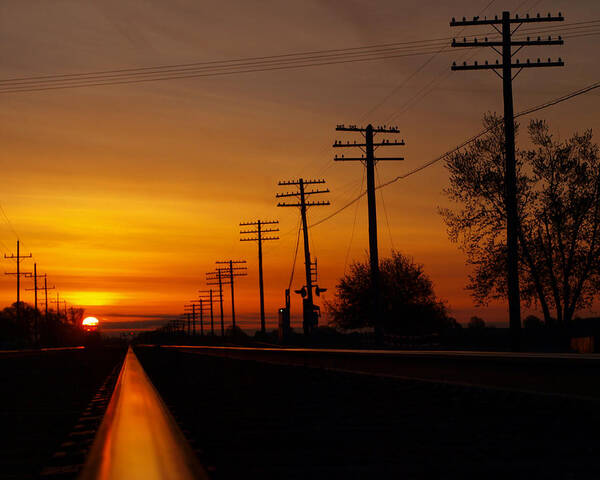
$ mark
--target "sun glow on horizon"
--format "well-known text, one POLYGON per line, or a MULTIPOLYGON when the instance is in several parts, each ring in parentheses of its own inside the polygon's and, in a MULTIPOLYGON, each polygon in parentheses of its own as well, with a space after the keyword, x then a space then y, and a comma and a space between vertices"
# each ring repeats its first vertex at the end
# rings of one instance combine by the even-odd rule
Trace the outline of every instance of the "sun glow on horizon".
POLYGON ((98 328, 99 324, 99 320, 95 317, 86 317, 82 322, 82 327, 87 331, 94 331, 98 328))
POLYGON ((77 291, 68 293, 68 300, 75 304, 83 306, 98 306, 113 305, 123 298, 123 295, 116 292, 106 291, 77 291))

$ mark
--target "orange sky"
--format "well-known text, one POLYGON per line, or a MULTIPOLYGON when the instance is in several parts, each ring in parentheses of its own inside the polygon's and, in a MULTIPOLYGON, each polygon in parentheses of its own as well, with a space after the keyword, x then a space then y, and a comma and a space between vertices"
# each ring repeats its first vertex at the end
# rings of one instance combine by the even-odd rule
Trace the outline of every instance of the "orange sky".
MULTIPOLYGON (((332 206, 309 210, 309 220, 320 219, 358 194, 362 173, 360 165, 332 162, 336 123, 386 122, 393 114, 407 147, 386 153, 405 156, 406 162, 380 164, 379 173, 382 182, 433 158, 479 131, 481 116, 487 110, 501 111, 501 81, 487 72, 447 73, 459 51, 438 55, 401 89, 395 89, 430 57, 414 57, 304 69, 141 84, 1 95, 0 125, 3 184, 0 200, 13 226, 0 217, 0 249, 12 254, 17 234, 63 297, 117 328, 138 318, 140 326, 156 325, 181 309, 204 285, 204 273, 214 268, 214 260, 247 258, 249 275, 237 284, 237 309, 242 326, 257 327, 258 299, 256 244, 239 242, 239 221, 280 219, 281 239, 265 246, 266 312, 274 319, 289 280, 298 216, 296 209, 276 209, 277 181, 305 176, 326 178, 332 206), (443 75, 443 81, 424 98, 413 101, 421 86, 443 75), (388 96, 382 106, 365 115, 388 96)), ((218 60, 446 37, 457 33, 447 25, 452 16, 476 15, 490 0, 377 2, 353 1, 260 2, 136 1, 91 1, 39 2, 24 0, 0 5, 0 78, 218 60)), ((447 204, 442 193, 448 175, 441 164, 382 190, 385 211, 379 196, 379 238, 382 257, 393 247, 423 262, 438 292, 461 322, 475 313, 488 320, 502 322, 506 316, 503 304, 477 310, 464 288, 468 277, 463 255, 448 240, 437 208, 447 204)), ((540 103, 599 80, 600 68, 596 60, 599 36, 568 40, 566 46, 539 49, 530 56, 561 56, 568 63, 564 69, 525 71, 515 82, 515 110, 540 103)), ((319 264, 319 284, 329 288, 328 299, 349 261, 366 258, 367 236, 366 204, 364 200, 311 231, 311 246, 319 264)), ((599 93, 592 93, 542 113, 561 137, 598 124, 599 93)), ((535 4, 544 12, 562 10, 569 23, 600 19, 600 4, 594 0, 563 2, 528 0, 520 11, 535 4)), ((0 280, 0 303, 14 302, 14 277, 0 280)), ((524 2, 496 1, 486 13, 495 14, 524 2)), ((293 288, 302 286, 303 266, 300 250, 293 288)), ((493 58, 491 52, 480 52, 478 59, 493 58)), ((299 314, 299 296, 295 295, 293 309, 299 314)), ((32 300, 31 292, 23 292, 24 300, 32 300)), ((15 266, 4 259, 7 272, 15 266)))

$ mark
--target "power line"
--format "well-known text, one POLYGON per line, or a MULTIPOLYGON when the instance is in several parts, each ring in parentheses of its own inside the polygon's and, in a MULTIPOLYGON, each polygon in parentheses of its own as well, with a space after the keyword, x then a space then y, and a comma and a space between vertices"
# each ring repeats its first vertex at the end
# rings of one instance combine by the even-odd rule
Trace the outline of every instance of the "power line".
MULTIPOLYGON (((491 126, 466 140, 456 147, 429 161, 415 168, 384 183, 378 185, 375 189, 380 189, 390 185, 398 181, 409 177, 435 164, 444 159, 480 138, 489 132, 492 128, 491 126)), ((600 82, 596 82, 581 89, 572 92, 534 107, 522 111, 513 116, 515 119, 545 109, 594 90, 600 87, 600 82)), ((309 228, 315 227, 327 221, 342 212, 366 195, 366 190, 362 193, 325 217, 310 225, 309 228)))
MULTIPOLYGON (((354 47, 258 57, 250 57, 242 59, 200 62, 149 67, 117 69, 67 74, 41 75, 0 80, 0 93, 19 93, 96 86, 142 83, 152 81, 160 81, 259 72, 380 60, 425 55, 437 55, 446 50, 446 42, 450 37, 372 45, 364 47, 354 47)), ((566 25, 570 30, 594 28, 600 20, 566 25)), ((429 63, 430 58, 411 78, 429 63)), ((595 34, 600 32, 586 30, 586 34, 595 34)))

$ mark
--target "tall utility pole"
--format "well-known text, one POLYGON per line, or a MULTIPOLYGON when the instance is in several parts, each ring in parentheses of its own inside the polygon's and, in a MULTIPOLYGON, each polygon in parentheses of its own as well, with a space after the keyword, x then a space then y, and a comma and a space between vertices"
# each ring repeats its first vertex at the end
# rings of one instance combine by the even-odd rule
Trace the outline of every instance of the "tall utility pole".
POLYGON ((42 289, 38 287, 38 283, 37 278, 38 280, 37 269, 37 263, 34 263, 34 272, 32 276, 31 276, 34 280, 34 288, 26 289, 28 291, 34 291, 34 335, 34 340, 39 343, 39 321, 38 298, 38 290, 42 289))
POLYGON ((364 143, 334 141, 333 148, 358 148, 364 152, 360 157, 335 156, 334 161, 358 161, 364 164, 366 169, 369 230, 369 241, 371 284, 371 314, 378 343, 383 343, 383 328, 381 316, 382 301, 380 291, 380 278, 378 254, 377 225, 375 182, 375 164, 379 161, 400 161, 405 159, 400 157, 375 158, 375 150, 378 148, 392 146, 405 146, 403 139, 400 143, 396 140, 392 142, 384 139, 377 143, 373 142, 376 134, 395 134, 400 132, 397 127, 380 126, 374 127, 370 124, 365 127, 338 125, 335 131, 352 132, 359 132, 364 138, 364 143))
POLYGON ((316 324, 315 311, 313 300, 313 288, 311 276, 311 265, 308 234, 307 215, 307 207, 316 206, 325 206, 330 205, 329 201, 307 201, 307 197, 317 194, 329 193, 328 189, 318 190, 320 189, 306 190, 306 185, 324 184, 325 180, 321 179, 317 180, 305 180, 301 178, 297 180, 285 181, 278 182, 279 186, 298 186, 298 191, 281 193, 276 194, 276 198, 281 198, 294 197, 298 199, 298 203, 292 203, 278 202, 277 207, 300 207, 304 237, 305 272, 306 282, 306 291, 303 290, 303 327, 305 335, 310 335, 316 324))
POLYGON ((188 314, 191 307, 192 323, 192 335, 196 337, 196 307, 198 306, 197 301, 192 300, 189 304, 184 305, 184 309, 188 310, 188 314))
POLYGON ((203 320, 204 308, 204 301, 201 297, 198 301, 199 310, 200 318, 200 335, 204 337, 204 324, 203 320))
POLYGON ((47 285, 47 274, 43 274, 44 282, 45 302, 45 319, 46 329, 48 325, 48 290, 52 290, 57 288, 55 286, 49 287, 47 285))
MULTIPOLYGON (((213 336, 215 335, 214 328, 214 310, 213 306, 216 299, 215 293, 213 289, 207 290, 200 290, 199 300, 204 303, 207 303, 209 307, 210 317, 211 335, 213 336)), ((221 297, 223 295, 218 295, 221 297)))
POLYGON ((59 321, 60 319, 60 304, 61 302, 59 293, 57 290, 56 295, 57 295, 55 300, 52 301, 55 303, 56 303, 56 307, 57 317, 59 321))
POLYGON ((195 319, 199 317, 200 335, 204 337, 204 313, 207 312, 207 307, 209 307, 209 299, 205 298, 200 298, 192 301, 191 300, 190 305, 192 309, 192 313, 194 320, 194 335, 196 335, 196 324, 195 319))
POLYGON ((238 224, 242 227, 247 226, 257 228, 254 230, 241 230, 240 235, 257 235, 250 237, 244 237, 240 238, 240 241, 256 241, 258 245, 259 282, 260 308, 260 324, 261 333, 266 333, 264 302, 263 267, 262 241, 279 240, 279 236, 264 236, 264 234, 279 232, 279 228, 263 227, 266 225, 274 225, 279 223, 279 221, 270 221, 258 220, 255 222, 246 222, 238 224))
POLYGON ((562 60, 542 62, 539 58, 534 63, 528 59, 524 62, 513 60, 513 56, 523 48, 528 46, 563 45, 561 37, 554 39, 550 36, 546 39, 538 37, 534 41, 528 37, 518 40, 512 40, 513 36, 522 25, 528 23, 553 22, 565 21, 560 12, 557 17, 551 15, 519 18, 517 14, 514 18, 510 18, 510 12, 504 11, 501 18, 497 16, 493 19, 474 17, 471 21, 464 18, 460 22, 453 18, 449 26, 461 26, 459 27, 490 25, 502 36, 500 40, 477 40, 458 42, 454 39, 452 43, 452 47, 490 47, 503 58, 501 62, 480 64, 476 63, 469 65, 465 62, 461 66, 454 63, 451 67, 453 71, 472 70, 491 70, 503 80, 505 147, 505 172, 504 176, 507 244, 507 288, 509 308, 509 321, 511 336, 511 347, 514 352, 520 350, 521 322, 519 281, 518 270, 518 240, 519 222, 518 209, 513 94, 512 89, 512 81, 524 68, 565 66, 562 60), (519 70, 513 75, 513 69, 519 70), (513 46, 517 48, 513 53, 513 46))
POLYGON ((223 278, 222 271, 217 268, 214 272, 210 272, 206 273, 206 284, 210 286, 219 286, 218 297, 220 308, 221 336, 225 336, 224 322, 223 299, 223 284, 226 283, 226 279, 223 278))
POLYGON ((30 252, 28 255, 20 255, 20 242, 21 241, 17 240, 17 253, 9 256, 5 254, 4 258, 8 259, 12 259, 16 261, 16 272, 6 272, 5 275, 16 275, 17 289, 16 319, 18 324, 20 317, 20 312, 21 308, 20 303, 20 280, 21 276, 27 276, 32 274, 29 272, 20 272, 20 264, 23 259, 30 258, 33 256, 30 252))
POLYGON ((241 260, 237 261, 231 260, 225 261, 217 261, 216 264, 224 264, 228 265, 225 268, 221 267, 216 267, 221 273, 228 281, 230 285, 232 310, 232 326, 235 330, 236 326, 235 313, 234 290, 234 277, 247 276, 247 267, 243 266, 239 266, 233 267, 236 265, 246 264, 246 260, 241 260))

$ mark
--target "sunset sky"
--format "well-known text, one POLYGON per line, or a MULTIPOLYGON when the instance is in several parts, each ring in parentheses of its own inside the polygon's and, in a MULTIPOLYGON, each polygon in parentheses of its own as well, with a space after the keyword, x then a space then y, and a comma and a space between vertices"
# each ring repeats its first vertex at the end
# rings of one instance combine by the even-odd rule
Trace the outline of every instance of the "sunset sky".
MULTIPOLYGON (((361 192, 362 166, 357 163, 333 163, 333 140, 354 137, 336 135, 335 124, 396 123, 407 146, 388 150, 383 155, 404 156, 406 161, 381 163, 377 172, 382 182, 429 161, 480 131, 483 112, 502 111, 501 80, 490 72, 450 72, 451 61, 463 58, 464 51, 449 49, 432 57, 423 55, 346 64, 132 84, 0 94, 1 177, 0 252, 14 253, 18 234, 24 253, 32 252, 39 270, 69 303, 85 307, 87 314, 98 317, 106 329, 151 328, 182 312, 184 304, 195 297, 216 260, 247 259, 249 275, 236 284, 237 309, 243 328, 258 328, 257 248, 255 243, 240 242, 238 222, 259 219, 280 219, 281 240, 265 245, 266 311, 273 326, 289 280, 295 246, 299 211, 276 207, 277 181, 299 178, 325 178, 331 193, 321 197, 332 206, 309 209, 309 223, 320 220, 361 192)), ((482 13, 491 0, 418 0, 264 2, 180 0, 22 0, 0 4, 0 80, 31 76, 65 74, 256 57, 445 38, 461 34, 448 26, 452 16, 493 15, 519 7, 518 14, 561 11, 569 24, 600 19, 600 3, 596 0, 496 0, 482 13)), ((506 316, 503 303, 477 309, 465 289, 468 272, 463 254, 449 241, 438 208, 447 204, 443 192, 448 178, 442 162, 380 191, 378 198, 380 255, 385 256, 394 248, 415 258, 433 279, 436 291, 461 323, 476 313, 488 321, 503 323, 506 316)), ((516 112, 600 80, 599 35, 568 39, 564 47, 534 47, 518 53, 517 58, 564 58, 565 68, 525 70, 514 82, 516 112)), ((310 230, 312 254, 319 260, 319 284, 330 289, 323 297, 331 299, 336 283, 351 262, 368 258, 366 199, 310 230)), ((590 127, 599 132, 599 90, 539 113, 561 138, 590 127)), ((0 304, 4 307, 15 300, 14 277, 1 276, 0 304)), ((303 285, 303 258, 300 250, 292 289, 303 285)), ((479 50, 472 59, 496 59, 492 50, 479 50)), ((300 314, 300 297, 293 294, 293 314, 300 314)), ((4 271, 14 271, 14 263, 3 259, 4 271)), ((24 291, 22 299, 33 302, 32 292, 24 291)), ((23 270, 32 271, 33 261, 24 261, 23 270)), ((226 316, 231 310, 226 293, 226 316)), ((33 284, 25 278, 24 289, 33 284)))

